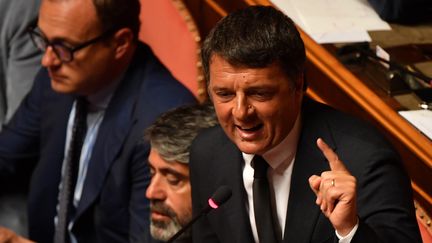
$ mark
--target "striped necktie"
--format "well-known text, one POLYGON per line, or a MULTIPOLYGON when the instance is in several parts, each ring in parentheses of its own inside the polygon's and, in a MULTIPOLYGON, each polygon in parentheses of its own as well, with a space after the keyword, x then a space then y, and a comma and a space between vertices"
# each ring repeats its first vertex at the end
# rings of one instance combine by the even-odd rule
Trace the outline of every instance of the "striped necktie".
POLYGON ((79 97, 76 99, 75 112, 75 116, 72 131, 71 140, 69 146, 69 151, 68 153, 63 176, 61 189, 59 193, 59 205, 57 227, 56 225, 54 240, 55 243, 65 243, 70 242, 68 231, 68 225, 74 210, 73 203, 73 196, 78 173, 81 151, 87 128, 86 120, 87 114, 87 102, 84 97, 79 97))

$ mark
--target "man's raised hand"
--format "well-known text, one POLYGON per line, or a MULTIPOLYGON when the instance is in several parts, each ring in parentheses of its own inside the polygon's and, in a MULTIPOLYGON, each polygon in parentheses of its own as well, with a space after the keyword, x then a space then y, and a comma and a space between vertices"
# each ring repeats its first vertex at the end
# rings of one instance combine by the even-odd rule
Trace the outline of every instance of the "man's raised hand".
POLYGON ((311 188, 317 196, 316 203, 320 208, 321 210, 329 219, 339 235, 346 236, 354 227, 357 223, 356 190, 356 180, 347 169, 336 153, 319 137, 317 140, 317 145, 324 155, 329 163, 330 171, 323 171, 320 176, 316 175, 312 175, 309 179, 309 183, 311 188))

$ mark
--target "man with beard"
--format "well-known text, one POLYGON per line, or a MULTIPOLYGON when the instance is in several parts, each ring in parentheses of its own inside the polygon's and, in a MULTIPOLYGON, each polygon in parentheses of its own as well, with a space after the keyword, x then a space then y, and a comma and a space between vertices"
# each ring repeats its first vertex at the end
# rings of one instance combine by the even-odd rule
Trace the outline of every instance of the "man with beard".
MULTIPOLYGON (((146 130, 146 139, 150 140, 151 148, 149 159, 149 163, 151 178, 151 182, 145 194, 150 201, 151 211, 151 223, 150 230, 152 237, 158 240, 166 241, 176 233, 191 220, 192 216, 191 193, 191 189, 189 181, 189 148, 194 138, 201 129, 215 126, 217 122, 212 106, 208 105, 194 105, 180 107, 166 113, 157 119, 153 125, 146 130)), ((180 236, 176 242, 191 242, 191 232, 187 231, 180 236)))

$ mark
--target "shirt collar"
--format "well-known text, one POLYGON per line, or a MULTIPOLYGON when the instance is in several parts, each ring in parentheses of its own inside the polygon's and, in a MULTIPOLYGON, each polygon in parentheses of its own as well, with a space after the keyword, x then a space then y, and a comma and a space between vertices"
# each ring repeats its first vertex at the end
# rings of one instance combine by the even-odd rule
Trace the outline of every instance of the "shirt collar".
POLYGON ((107 108, 110 101, 114 93, 123 77, 123 75, 121 75, 121 76, 110 83, 108 85, 97 92, 91 95, 87 96, 87 100, 89 103, 89 111, 93 111, 104 110, 107 108))

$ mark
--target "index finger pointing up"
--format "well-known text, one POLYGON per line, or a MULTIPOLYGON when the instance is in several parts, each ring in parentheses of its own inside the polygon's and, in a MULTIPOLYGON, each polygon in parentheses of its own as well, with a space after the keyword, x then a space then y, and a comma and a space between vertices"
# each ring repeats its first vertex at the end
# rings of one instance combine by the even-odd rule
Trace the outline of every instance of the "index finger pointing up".
POLYGON ((340 161, 337 154, 326 144, 322 138, 318 138, 317 141, 317 145, 324 155, 328 161, 331 169, 333 171, 347 171, 346 167, 345 166, 342 161, 340 161))

